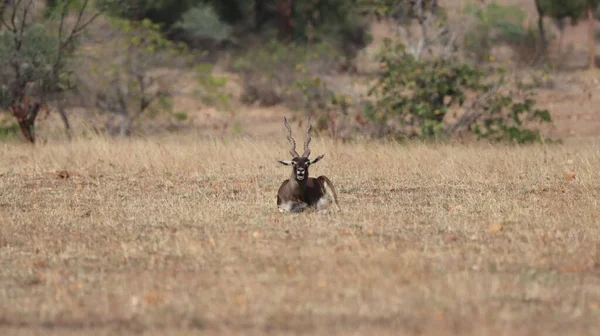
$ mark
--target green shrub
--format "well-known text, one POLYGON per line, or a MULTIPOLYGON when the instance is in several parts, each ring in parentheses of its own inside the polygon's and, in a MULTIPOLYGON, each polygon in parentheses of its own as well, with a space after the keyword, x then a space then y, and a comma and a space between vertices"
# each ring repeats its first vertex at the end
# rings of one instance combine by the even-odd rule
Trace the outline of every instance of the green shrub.
POLYGON ((56 57, 58 44, 58 38, 54 31, 50 31, 43 23, 34 23, 24 28, 22 40, 16 39, 13 32, 9 30, 4 30, 0 31, 0 74, 2 78, 2 88, 0 88, 0 108, 7 108, 8 105, 14 103, 14 99, 20 99, 14 95, 24 94, 20 91, 15 93, 14 88, 22 86, 24 87, 26 83, 36 84, 38 89, 49 80, 52 74, 49 70, 58 61, 56 57), (20 65, 19 71, 13 70, 13 62, 18 61, 20 65), (18 45, 15 44, 19 41, 18 45))
POLYGON ((146 20, 139 22, 133 22, 121 19, 113 18, 110 27, 115 36, 98 47, 94 56, 90 58, 89 71, 80 73, 79 80, 83 91, 87 91, 89 95, 95 98, 95 106, 99 112, 105 113, 109 119, 116 119, 118 124, 107 122, 106 131, 112 135, 130 135, 136 124, 146 117, 151 118, 163 113, 173 113, 172 106, 172 95, 176 87, 175 80, 176 75, 168 69, 175 67, 187 57, 187 50, 184 46, 172 42, 164 38, 160 33, 158 25, 146 20))
POLYGON ((19 127, 17 123, 13 121, 10 121, 6 119, 2 119, 1 121, 0 119, 0 140, 2 140, 16 137, 19 132, 19 127))
POLYGON ((208 63, 201 63, 196 66, 196 78, 199 85, 197 93, 204 103, 217 109, 217 110, 227 114, 228 118, 226 123, 230 126, 237 127, 236 125, 232 125, 232 121, 237 115, 237 109, 234 108, 232 101, 232 94, 226 90, 227 78, 225 77, 213 75, 213 66, 208 63))
MULTIPOLYGON (((79 46, 80 38, 90 24, 100 13, 93 9, 92 0, 56 0, 47 2, 48 6, 43 11, 37 10, 38 1, 18 1, 10 5, 5 1, 0 7, 0 15, 4 18, 0 30, 0 76, 2 80, 0 86, 0 111, 11 105, 13 115, 19 119, 19 125, 28 140, 35 143, 35 124, 38 108, 50 102, 56 103, 57 109, 68 133, 70 129, 68 117, 61 103, 66 94, 73 89, 71 81, 73 70, 71 65, 79 46)), ((107 3, 117 0, 102 0, 107 3)))
POLYGON ((501 68, 490 72, 469 64, 438 59, 417 59, 405 49, 403 44, 395 43, 387 39, 377 58, 381 65, 381 71, 376 81, 370 89, 366 98, 352 102, 347 95, 336 93, 318 79, 302 82, 301 88, 306 100, 311 104, 306 107, 323 120, 320 124, 326 128, 333 124, 339 124, 342 120, 349 124, 342 128, 355 131, 353 136, 362 135, 373 137, 444 139, 470 134, 480 139, 524 143, 542 140, 542 134, 535 126, 540 123, 551 123, 550 112, 535 108, 535 95, 531 88, 518 82, 513 88, 501 68), (513 92, 505 93, 510 86, 513 92))
POLYGON ((403 44, 394 44, 387 39, 378 58, 383 66, 383 70, 377 82, 368 93, 376 98, 375 103, 366 106, 363 113, 367 120, 387 126, 388 130, 405 137, 438 138, 456 135, 458 131, 467 130, 482 138, 494 140, 505 140, 521 143, 542 139, 539 130, 529 128, 531 122, 551 122, 549 111, 535 109, 534 93, 526 87, 520 86, 519 94, 511 95, 503 94, 499 89, 507 85, 502 70, 489 74, 471 65, 440 60, 416 59, 405 51, 403 44), (448 118, 451 112, 456 113, 456 118, 448 118), (478 97, 469 101, 468 96, 478 97), (458 116, 459 109, 463 109, 463 113, 458 116))
POLYGON ((221 20, 211 5, 201 4, 184 13, 179 21, 173 27, 181 29, 188 38, 195 39, 205 39, 220 42, 232 39, 232 27, 221 20))

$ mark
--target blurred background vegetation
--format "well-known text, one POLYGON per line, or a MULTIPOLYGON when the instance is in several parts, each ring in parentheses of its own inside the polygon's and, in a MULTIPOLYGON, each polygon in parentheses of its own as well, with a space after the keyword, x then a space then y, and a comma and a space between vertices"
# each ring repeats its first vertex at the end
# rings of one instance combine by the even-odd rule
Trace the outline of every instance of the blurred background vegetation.
POLYGON ((480 139, 521 143, 550 140, 544 135, 543 125, 552 123, 551 111, 539 107, 535 99, 539 89, 552 86, 551 74, 561 69, 561 32, 584 19, 589 23, 587 66, 595 69, 595 20, 600 16, 596 0, 524 0, 535 6, 538 15, 532 18, 521 5, 490 1, 467 1, 460 7, 432 0, 0 0, 0 139, 23 138, 31 142, 97 133, 108 136, 127 136, 189 130, 206 130, 212 115, 220 132, 242 132, 245 110, 284 107, 278 118, 291 109, 299 116, 312 116, 316 123, 315 131, 344 140, 359 138, 428 139, 480 139), (388 28, 383 37, 373 38, 373 26, 377 23, 388 28), (46 119, 59 116, 60 126, 50 127, 46 119))

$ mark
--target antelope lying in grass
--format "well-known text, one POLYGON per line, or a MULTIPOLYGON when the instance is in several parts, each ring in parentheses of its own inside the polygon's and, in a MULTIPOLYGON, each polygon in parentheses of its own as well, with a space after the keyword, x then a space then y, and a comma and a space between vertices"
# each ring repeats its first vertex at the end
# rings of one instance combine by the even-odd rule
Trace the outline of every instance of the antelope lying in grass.
POLYGON ((324 154, 318 156, 312 160, 309 159, 310 152, 309 145, 311 139, 310 135, 311 125, 309 117, 305 138, 303 155, 300 157, 296 151, 296 144, 286 117, 284 123, 288 133, 287 138, 291 144, 290 154, 294 157, 289 161, 279 161, 282 165, 293 166, 290 178, 284 181, 279 188, 277 198, 277 205, 280 212, 300 212, 309 207, 315 207, 318 212, 325 212, 333 201, 338 210, 341 210, 338 203, 335 189, 332 182, 325 176, 320 176, 316 178, 309 177, 309 166, 318 162, 324 157, 324 154))

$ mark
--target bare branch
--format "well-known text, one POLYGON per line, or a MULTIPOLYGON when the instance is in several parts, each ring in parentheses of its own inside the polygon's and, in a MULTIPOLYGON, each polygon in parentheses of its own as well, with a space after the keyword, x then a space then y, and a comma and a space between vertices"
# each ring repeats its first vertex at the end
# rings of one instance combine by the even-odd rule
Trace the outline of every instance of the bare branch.
POLYGON ((153 102, 164 94, 160 89, 153 93, 147 96, 147 88, 154 83, 154 79, 149 79, 149 83, 146 83, 144 76, 139 73, 136 77, 137 82, 140 87, 140 107, 138 113, 132 118, 135 119, 141 115, 153 102))
POLYGON ((15 4, 13 6, 13 11, 11 15, 11 22, 13 33, 17 34, 17 31, 16 18, 19 6, 20 6, 21 0, 17 0, 15 4))
POLYGON ((58 81, 58 74, 55 72, 58 70, 58 66, 64 57, 64 50, 72 43, 73 39, 77 36, 101 14, 98 12, 93 15, 87 20, 83 21, 83 15, 88 5, 90 0, 84 0, 80 8, 75 24, 65 39, 63 40, 64 29, 65 20, 68 13, 68 3, 65 3, 61 11, 58 36, 59 38, 59 43, 57 47, 57 53, 56 58, 52 67, 49 71, 51 71, 55 81, 58 81))
POLYGON ((27 17, 30 9, 33 3, 33 0, 28 0, 30 1, 26 4, 24 9, 23 10, 23 14, 21 20, 21 25, 19 30, 20 34, 20 41, 22 41, 27 22, 27 17))
POLYGON ((68 39, 63 43, 68 44, 74 38, 87 28, 87 26, 93 22, 101 13, 99 12, 94 13, 89 19, 85 20, 83 18, 83 14, 90 0, 85 0, 85 1, 81 8, 77 19, 73 29, 68 39))
POLYGON ((101 13, 100 11, 94 13, 88 20, 84 20, 83 16, 90 1, 91 0, 84 0, 83 4, 82 4, 78 13, 77 18, 69 37, 64 43, 66 44, 70 43, 71 40, 78 35, 87 28, 87 26, 93 22, 101 13))
POLYGON ((20 47, 20 43, 18 39, 18 30, 16 22, 16 19, 18 10, 21 0, 17 0, 17 2, 13 4, 12 9, 12 13, 10 13, 10 24, 6 23, 2 17, 3 23, 7 29, 11 31, 13 33, 13 37, 16 47, 17 51, 20 47))
POLYGON ((446 133, 448 136, 463 128, 468 127, 475 123, 482 113, 480 109, 481 105, 489 101, 498 91, 504 82, 504 81, 499 80, 490 90, 475 100, 465 111, 453 125, 447 128, 446 133))
MULTIPOLYGON (((68 10, 68 8, 67 3, 65 3, 62 8, 60 15, 59 29, 58 33, 58 37, 59 41, 62 41, 64 26, 65 20, 68 10)), ((59 51, 61 46, 59 44, 59 51)))
POLYGON ((415 4, 417 11, 417 18, 419 22, 421 29, 421 36, 417 45, 415 52, 415 58, 419 59, 422 51, 424 48, 427 41, 427 36, 428 32, 427 27, 427 22, 424 11, 422 0, 417 0, 415 4))

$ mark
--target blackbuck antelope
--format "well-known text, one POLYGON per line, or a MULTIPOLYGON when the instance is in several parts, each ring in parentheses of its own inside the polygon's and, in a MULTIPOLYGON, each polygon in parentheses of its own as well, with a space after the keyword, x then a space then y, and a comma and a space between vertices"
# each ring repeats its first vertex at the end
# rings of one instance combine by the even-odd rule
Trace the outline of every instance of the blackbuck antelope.
POLYGON ((311 160, 309 159, 310 153, 309 145, 311 140, 310 134, 311 126, 310 117, 308 120, 308 127, 305 134, 304 153, 300 157, 296 151, 296 144, 286 117, 284 117, 284 123, 287 130, 287 138, 291 145, 290 153, 293 158, 289 161, 283 160, 279 161, 282 165, 293 166, 290 178, 284 181, 279 188, 277 198, 277 205, 280 212, 300 212, 309 207, 315 207, 318 212, 322 212, 327 211, 331 203, 335 203, 338 210, 341 210, 338 203, 335 189, 332 182, 325 176, 320 176, 316 178, 309 177, 309 166, 316 163, 322 159, 324 155, 320 155, 311 160))

